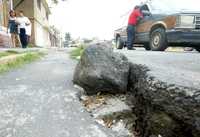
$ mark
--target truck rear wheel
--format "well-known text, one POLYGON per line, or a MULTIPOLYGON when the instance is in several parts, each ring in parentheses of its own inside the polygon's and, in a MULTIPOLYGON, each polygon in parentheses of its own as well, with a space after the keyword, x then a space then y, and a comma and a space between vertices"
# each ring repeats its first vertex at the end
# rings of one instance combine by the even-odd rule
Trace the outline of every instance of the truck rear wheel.
POLYGON ((124 45, 124 42, 122 41, 120 36, 119 35, 116 39, 116 48, 119 49, 123 49, 124 45))
POLYGON ((152 51, 164 51, 168 46, 167 39, 166 35, 165 30, 164 28, 158 28, 154 30, 153 30, 150 37, 150 47, 152 51))

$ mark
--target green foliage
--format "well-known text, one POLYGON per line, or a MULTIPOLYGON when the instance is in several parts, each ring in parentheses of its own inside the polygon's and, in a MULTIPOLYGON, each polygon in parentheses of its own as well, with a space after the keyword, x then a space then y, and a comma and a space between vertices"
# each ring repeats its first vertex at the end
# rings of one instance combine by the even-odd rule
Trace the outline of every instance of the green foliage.
POLYGON ((19 54, 19 52, 14 50, 8 50, 7 53, 14 54, 19 54))
POLYGON ((29 42, 28 47, 31 48, 35 47, 35 45, 31 43, 30 44, 29 42))
POLYGON ((55 2, 53 3, 58 4, 59 2, 60 1, 66 1, 68 0, 52 0, 52 2, 55 2))
POLYGON ((71 51, 70 56, 72 59, 80 59, 81 56, 85 48, 83 47, 85 46, 81 46, 77 48, 75 48, 75 49, 71 51))
POLYGON ((58 2, 58 0, 52 0, 52 3, 53 1, 56 5, 58 2))
POLYGON ((90 43, 94 40, 91 39, 83 39, 84 43, 90 43))
POLYGON ((65 32, 65 37, 64 42, 66 48, 69 44, 71 40, 71 34, 67 32, 66 34, 65 32))
POLYGON ((44 53, 40 52, 28 52, 27 54, 26 52, 24 56, 20 56, 13 60, 8 62, 5 64, 0 64, 0 73, 6 72, 14 68, 16 68, 22 66, 24 64, 25 64, 29 63, 38 59, 44 55, 44 53))

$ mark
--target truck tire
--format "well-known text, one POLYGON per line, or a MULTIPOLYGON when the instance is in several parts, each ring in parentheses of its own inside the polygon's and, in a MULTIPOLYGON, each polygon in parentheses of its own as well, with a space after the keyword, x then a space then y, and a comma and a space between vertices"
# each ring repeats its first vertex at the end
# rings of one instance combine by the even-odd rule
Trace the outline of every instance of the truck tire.
POLYGON ((151 49, 149 43, 144 43, 144 46, 145 50, 150 51, 151 49))
POLYGON ((120 36, 119 35, 116 39, 116 48, 119 49, 123 49, 124 45, 124 42, 122 41, 120 36))
POLYGON ((195 48, 199 53, 200 51, 200 47, 195 47, 195 48))
POLYGON ((152 51, 164 51, 168 46, 167 38, 166 36, 165 29, 163 28, 158 28, 156 29, 151 32, 150 39, 150 47, 152 51))

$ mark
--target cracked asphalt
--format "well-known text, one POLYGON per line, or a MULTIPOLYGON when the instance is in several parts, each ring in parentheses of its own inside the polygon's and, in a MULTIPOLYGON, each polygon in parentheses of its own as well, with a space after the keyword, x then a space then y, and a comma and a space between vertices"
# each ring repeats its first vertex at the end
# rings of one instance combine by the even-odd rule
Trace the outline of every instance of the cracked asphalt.
POLYGON ((0 76, 0 137, 116 137, 115 133, 97 124, 91 117, 89 113, 87 113, 82 105, 79 101, 78 97, 76 96, 78 92, 74 87, 72 81, 73 75, 73 71, 77 62, 69 58, 67 54, 68 51, 57 51, 51 50, 48 55, 41 60, 24 66, 16 70, 13 70, 0 76))
POLYGON ((162 52, 144 51, 137 49, 136 51, 118 50, 115 51, 118 52, 122 53, 127 56, 130 62, 147 66, 150 69, 149 74, 154 77, 160 80, 169 84, 177 85, 191 88, 200 89, 200 53, 196 52, 162 52))

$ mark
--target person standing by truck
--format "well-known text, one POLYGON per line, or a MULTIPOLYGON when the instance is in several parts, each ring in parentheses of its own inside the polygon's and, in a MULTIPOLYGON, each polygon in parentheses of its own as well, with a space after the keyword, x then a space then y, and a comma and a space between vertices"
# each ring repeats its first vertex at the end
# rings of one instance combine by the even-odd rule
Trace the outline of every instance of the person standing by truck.
POLYGON ((143 18, 143 15, 141 11, 140 12, 140 8, 139 6, 135 6, 134 10, 132 12, 129 17, 128 21, 127 34, 127 49, 130 50, 135 50, 135 48, 133 47, 135 36, 135 32, 137 23, 139 19, 143 18))

